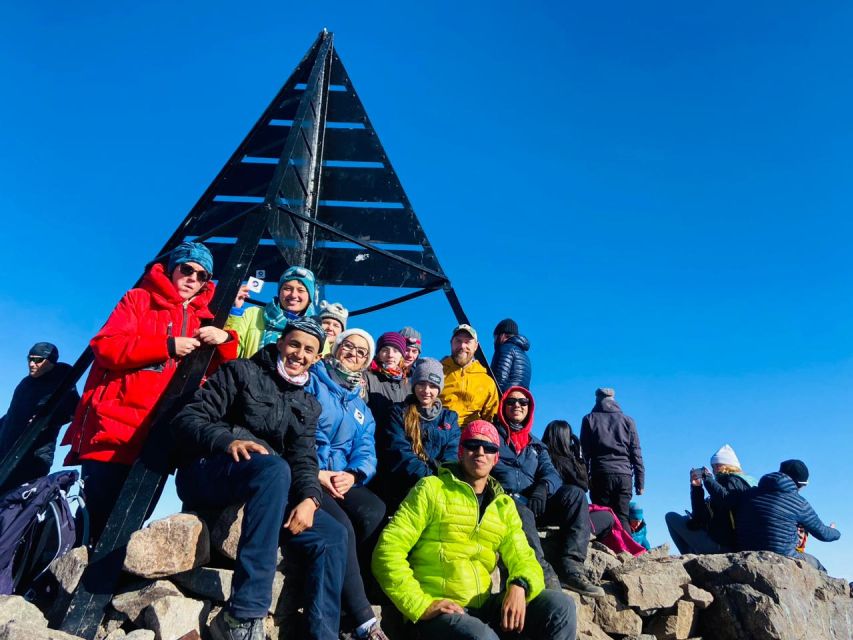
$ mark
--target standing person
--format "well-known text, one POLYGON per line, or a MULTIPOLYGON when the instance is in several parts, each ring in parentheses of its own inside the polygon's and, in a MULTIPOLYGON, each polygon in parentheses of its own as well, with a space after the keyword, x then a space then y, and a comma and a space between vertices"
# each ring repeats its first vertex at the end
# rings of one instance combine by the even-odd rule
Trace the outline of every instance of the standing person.
POLYGON ((600 388, 595 391, 596 403, 592 411, 583 418, 580 436, 581 444, 590 477, 590 498, 594 504, 610 507, 619 519, 626 531, 630 530, 628 519, 628 506, 632 496, 631 483, 633 473, 634 487, 637 495, 642 495, 644 488, 644 468, 639 438, 633 418, 624 414, 614 398, 616 392, 611 388, 600 388))
POLYGON ((290 320, 276 344, 267 345, 251 358, 229 362, 210 377, 172 422, 182 460, 175 478, 178 495, 189 509, 218 509, 234 504, 245 504, 233 582, 228 605, 212 622, 210 630, 214 640, 265 640, 263 621, 269 610, 280 536, 287 556, 292 553, 308 566, 304 590, 306 637, 321 640, 337 640, 340 614, 340 596, 346 564, 346 535, 343 527, 327 514, 318 510, 322 494, 315 451, 315 433, 321 407, 315 398, 305 392, 309 367, 319 359, 325 335, 315 319, 290 320))
POLYGON ((495 351, 491 363, 491 368, 500 391, 504 391, 512 386, 518 386, 529 389, 531 384, 532 370, 532 364, 527 353, 530 347, 529 339, 519 334, 518 324, 513 320, 509 318, 499 321, 494 330, 493 335, 495 351))
MULTIPOLYGON (((72 368, 68 363, 58 362, 59 354, 56 346, 48 342, 38 342, 29 349, 27 358, 28 374, 15 388, 7 413, 0 420, 0 452, 7 453, 31 423, 35 416, 62 383, 72 368)), ((76 388, 72 387, 64 395, 51 421, 41 432, 30 449, 25 454, 0 488, 0 495, 22 484, 47 475, 53 462, 58 434, 61 426, 72 419, 79 397, 76 388)))
POLYGON ((590 535, 589 507, 585 492, 577 486, 564 483, 554 467, 545 445, 531 433, 535 407, 532 393, 521 387, 510 387, 502 396, 496 428, 499 436, 500 451, 492 475, 516 503, 526 537, 543 569, 548 588, 559 589, 562 585, 581 594, 597 597, 605 596, 603 589, 590 583, 585 576, 584 567, 590 535), (553 568, 545 558, 537 528, 542 525, 555 525, 559 527, 559 555, 557 567, 553 568))
POLYGON ((691 517, 674 512, 666 513, 665 520, 672 539, 681 554, 695 553, 699 554, 732 552, 736 549, 735 517, 734 510, 741 495, 756 485, 755 479, 743 472, 739 459, 731 446, 725 443, 709 460, 713 474, 706 468, 690 470, 690 481, 691 517), (704 489, 709 493, 706 499, 704 489))
POLYGON ((387 428, 391 407, 396 403, 403 402, 411 390, 409 381, 405 376, 402 363, 406 347, 406 340, 402 335, 396 332, 386 332, 379 337, 376 354, 364 376, 364 384, 367 403, 380 430, 387 428))
POLYGON ((554 640, 573 640, 576 636, 576 616, 574 602, 562 592, 544 589, 542 570, 526 540, 515 503, 489 474, 498 459, 499 437, 493 425, 478 419, 463 429, 458 452, 459 462, 442 465, 437 476, 424 477, 408 495, 382 534, 373 557, 373 571, 383 590, 423 638, 443 638, 449 640, 492 640, 515 637, 522 631, 526 637, 554 640), (506 591, 491 595, 491 574, 497 564, 497 552, 509 574, 506 591))
POLYGON ((414 366, 422 352, 422 337, 420 332, 409 326, 402 328, 399 332, 406 340, 406 350, 403 357, 403 365, 404 372, 407 377, 411 375, 414 366))
POLYGON ((785 556, 802 559, 818 570, 826 572, 825 568, 815 556, 796 550, 800 540, 798 526, 822 542, 830 542, 839 539, 841 535, 833 523, 826 527, 809 503, 799 493, 808 485, 809 470, 803 461, 794 459, 782 462, 778 472, 765 475, 760 480, 758 485, 741 494, 736 512, 735 526, 738 550, 758 550, 771 551, 785 556))
POLYGON ((326 337, 324 349, 322 355, 324 356, 329 354, 338 335, 345 330, 349 312, 341 303, 332 303, 322 300, 320 303, 320 312, 318 317, 324 330, 326 337))
POLYGON ((441 463, 456 461, 460 433, 457 413, 442 406, 439 396, 444 384, 444 376, 441 363, 431 357, 419 360, 412 373, 413 392, 404 402, 396 404, 391 409, 388 428, 377 430, 376 437, 379 469, 375 483, 387 506, 389 513, 393 513, 413 486, 422 478, 436 474, 441 463))
POLYGON ((331 354, 313 367, 306 390, 317 398, 322 409, 316 435, 320 483, 324 490, 320 507, 346 528, 349 552, 342 594, 342 609, 355 626, 355 637, 377 640, 385 638, 367 598, 361 568, 366 570, 386 511, 384 503, 366 486, 376 473, 375 422, 372 414, 362 398, 363 374, 374 354, 373 338, 364 330, 353 328, 338 335, 331 354))
POLYGON ((277 341, 288 321, 298 318, 314 316, 315 277, 312 271, 302 266, 291 266, 279 278, 277 296, 263 308, 255 306, 244 308, 244 302, 249 290, 245 285, 241 287, 225 325, 225 329, 234 329, 239 339, 238 357, 249 358, 265 345, 273 344, 277 341))
POLYGON ((182 359, 203 345, 216 346, 211 372, 219 363, 236 357, 237 345, 236 334, 209 325, 201 326, 214 318, 208 307, 216 288, 212 281, 213 257, 203 243, 183 242, 170 253, 166 264, 154 263, 144 277, 140 287, 129 290, 110 315, 106 323, 90 343, 95 358, 73 421, 61 442, 72 447, 65 461, 66 466, 80 464, 93 541, 98 539, 132 464, 140 454, 150 429, 150 415, 182 359))
POLYGON ((477 332, 470 325, 460 324, 453 331, 450 344, 451 354, 442 360, 445 377, 445 384, 441 397, 444 406, 458 413, 460 428, 477 419, 492 420, 497 415, 500 396, 495 383, 484 366, 475 359, 478 346, 477 332))

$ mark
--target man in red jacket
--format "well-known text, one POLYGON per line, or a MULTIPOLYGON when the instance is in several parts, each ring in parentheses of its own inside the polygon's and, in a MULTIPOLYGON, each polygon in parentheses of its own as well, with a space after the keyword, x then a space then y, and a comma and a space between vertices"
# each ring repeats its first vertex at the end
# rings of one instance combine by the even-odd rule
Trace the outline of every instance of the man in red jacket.
POLYGON ((212 281, 213 258, 209 250, 201 243, 185 242, 172 251, 167 264, 155 263, 146 274, 140 286, 127 292, 96 336, 90 342, 95 358, 72 423, 61 444, 72 445, 64 464, 70 465, 81 464, 93 541, 97 540, 132 464, 140 454, 150 428, 150 415, 175 372, 180 361, 203 344, 216 346, 217 354, 214 364, 237 357, 236 334, 201 324, 214 318, 208 307, 216 289, 212 281))

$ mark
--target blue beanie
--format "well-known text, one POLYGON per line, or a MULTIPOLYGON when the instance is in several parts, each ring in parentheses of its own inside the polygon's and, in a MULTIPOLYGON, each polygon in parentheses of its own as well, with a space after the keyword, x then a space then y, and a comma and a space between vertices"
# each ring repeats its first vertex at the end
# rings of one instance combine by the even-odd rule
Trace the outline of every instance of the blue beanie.
POLYGON ((315 291, 315 277, 312 271, 304 267, 298 266, 291 266, 281 276, 278 283, 279 292, 286 281, 296 280, 303 284, 309 293, 309 306, 314 303, 315 291))
POLYGON ((177 266, 190 262, 194 262, 198 264, 210 274, 213 275, 213 257, 210 251, 203 244, 194 242, 182 242, 169 254, 168 273, 171 274, 177 266))
POLYGON ((644 511, 637 503, 632 501, 629 505, 629 520, 643 520, 644 516, 644 511))

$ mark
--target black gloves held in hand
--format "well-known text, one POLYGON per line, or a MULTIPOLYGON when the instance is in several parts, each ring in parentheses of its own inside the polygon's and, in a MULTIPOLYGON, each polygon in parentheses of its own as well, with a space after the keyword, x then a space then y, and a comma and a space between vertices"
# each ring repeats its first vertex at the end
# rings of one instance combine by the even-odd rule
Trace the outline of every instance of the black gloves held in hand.
POLYGON ((547 498, 547 484, 544 482, 538 482, 531 487, 528 491, 527 499, 527 506, 533 513, 535 517, 539 518, 544 514, 547 498))

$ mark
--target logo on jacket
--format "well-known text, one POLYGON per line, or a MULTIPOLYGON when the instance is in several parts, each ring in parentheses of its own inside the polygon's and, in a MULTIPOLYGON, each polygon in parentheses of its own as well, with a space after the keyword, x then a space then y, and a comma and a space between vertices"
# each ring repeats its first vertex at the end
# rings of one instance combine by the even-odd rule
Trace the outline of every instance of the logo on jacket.
POLYGON ((445 422, 441 424, 440 423, 439 429, 442 430, 449 430, 451 429, 451 425, 449 423, 445 422))
POLYGON ((363 413, 360 410, 356 409, 354 411, 354 416, 357 422, 361 425, 363 425, 365 417, 363 413))

